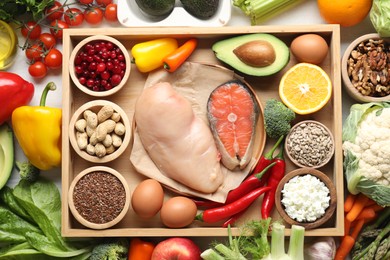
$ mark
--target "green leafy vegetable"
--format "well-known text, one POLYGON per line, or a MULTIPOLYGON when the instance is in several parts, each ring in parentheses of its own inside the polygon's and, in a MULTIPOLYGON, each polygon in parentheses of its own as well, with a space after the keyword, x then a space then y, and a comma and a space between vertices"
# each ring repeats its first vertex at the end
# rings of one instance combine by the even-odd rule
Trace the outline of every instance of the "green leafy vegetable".
POLYGON ((343 140, 344 160, 343 166, 349 192, 355 194, 361 192, 383 206, 390 206, 390 187, 386 178, 387 170, 390 166, 388 159, 390 155, 389 143, 390 137, 388 129, 390 124, 390 103, 383 102, 374 103, 356 104, 351 107, 350 112, 344 123, 342 137, 343 140))
POLYGON ((276 15, 303 1, 301 0, 266 0, 268 1, 262 0, 233 0, 233 5, 241 9, 246 15, 250 17, 251 21, 251 25, 256 25, 276 15))
POLYGON ((381 37, 390 37, 390 1, 386 0, 374 0, 370 11, 370 19, 375 29, 381 37))
POLYGON ((43 15, 45 8, 52 5, 54 2, 54 0, 0 0, 0 20, 3 20, 7 22, 18 21, 19 17, 23 14, 27 13, 32 15, 33 20, 38 21, 43 15))
POLYGON ((0 251, 0 259, 55 259, 59 258, 76 259, 87 259, 91 253, 93 247, 98 241, 78 241, 75 243, 69 240, 65 241, 61 235, 61 200, 59 191, 55 183, 49 180, 39 177, 37 181, 33 183, 26 180, 22 180, 12 189, 8 187, 3 188, 0 193, 0 241, 3 247, 0 251))

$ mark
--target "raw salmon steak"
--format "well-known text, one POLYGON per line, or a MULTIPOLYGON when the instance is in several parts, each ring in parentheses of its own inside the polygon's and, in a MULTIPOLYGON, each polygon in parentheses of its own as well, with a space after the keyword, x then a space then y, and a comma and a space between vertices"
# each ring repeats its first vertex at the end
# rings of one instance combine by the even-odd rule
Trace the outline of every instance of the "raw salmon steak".
POLYGON ((207 114, 211 129, 217 146, 222 156, 221 160, 223 165, 228 169, 232 170, 238 167, 242 170, 250 162, 252 155, 256 126, 260 111, 259 106, 255 98, 253 93, 246 84, 239 80, 232 80, 217 87, 210 95, 207 106, 207 114))

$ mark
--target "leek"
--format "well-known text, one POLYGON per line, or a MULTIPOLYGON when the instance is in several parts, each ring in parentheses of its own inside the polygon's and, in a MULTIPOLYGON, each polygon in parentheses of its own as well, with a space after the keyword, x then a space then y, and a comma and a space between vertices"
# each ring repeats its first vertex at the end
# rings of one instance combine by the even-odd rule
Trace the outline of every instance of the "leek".
POLYGON ((233 5, 241 9, 246 15, 250 17, 251 25, 256 25, 261 23, 266 20, 283 12, 299 3, 304 0, 233 0, 233 5))

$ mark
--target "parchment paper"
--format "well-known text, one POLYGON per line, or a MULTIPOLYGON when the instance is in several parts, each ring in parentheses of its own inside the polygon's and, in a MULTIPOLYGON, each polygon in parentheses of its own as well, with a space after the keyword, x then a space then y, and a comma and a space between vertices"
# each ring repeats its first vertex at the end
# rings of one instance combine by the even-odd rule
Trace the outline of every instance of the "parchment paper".
MULTIPOLYGON (((145 89, 159 82, 169 82, 176 91, 188 99, 191 103, 195 114, 202 119, 208 125, 207 114, 207 103, 210 93, 218 86, 230 80, 238 78, 233 71, 221 67, 191 62, 186 62, 174 73, 167 72, 163 69, 155 71, 150 73, 145 83, 145 89)), ((228 192, 238 186, 245 178, 256 161, 253 157, 247 167, 242 170, 230 171, 221 164, 224 177, 224 183, 215 193, 211 194, 202 193, 192 189, 172 179, 165 176, 155 165, 144 148, 140 139, 137 129, 134 130, 134 142, 130 156, 130 161, 138 172, 150 178, 155 179, 167 187, 182 194, 203 198, 219 202, 224 202, 228 192)), ((177 161, 181 158, 173 158, 177 161)), ((186 174, 185 168, 182 174, 186 174)))

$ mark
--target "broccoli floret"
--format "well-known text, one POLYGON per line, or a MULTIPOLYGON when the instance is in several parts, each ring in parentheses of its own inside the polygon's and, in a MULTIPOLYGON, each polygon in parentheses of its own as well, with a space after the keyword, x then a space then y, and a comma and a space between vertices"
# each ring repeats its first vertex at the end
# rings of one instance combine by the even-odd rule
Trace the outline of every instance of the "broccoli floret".
POLYGON ((93 248, 91 255, 89 259, 90 260, 126 260, 127 258, 129 246, 129 240, 125 238, 115 238, 117 239, 108 240, 104 241, 93 248))
POLYGON ((295 112, 289 108, 285 106, 282 102, 275 99, 269 99, 266 103, 264 110, 264 119, 266 134, 271 138, 277 139, 281 136, 286 136, 291 128, 291 121, 295 119, 295 112))
POLYGON ((16 167, 18 168, 21 179, 28 180, 26 181, 32 182, 36 181, 38 178, 40 173, 40 169, 39 169, 33 165, 28 161, 22 162, 16 161, 16 167))

